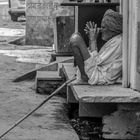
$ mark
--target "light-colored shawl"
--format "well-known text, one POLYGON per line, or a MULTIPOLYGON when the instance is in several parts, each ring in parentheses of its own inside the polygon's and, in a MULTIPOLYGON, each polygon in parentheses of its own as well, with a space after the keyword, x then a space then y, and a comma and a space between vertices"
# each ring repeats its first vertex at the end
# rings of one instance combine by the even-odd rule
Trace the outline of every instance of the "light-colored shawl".
POLYGON ((96 51, 95 51, 91 53, 91 57, 87 60, 85 62, 85 69, 87 76, 88 74, 89 80, 90 81, 88 81, 90 85, 103 84, 111 84, 115 83, 117 79, 121 77, 122 73, 122 36, 121 34, 114 37, 107 42, 106 42, 98 54, 96 51))

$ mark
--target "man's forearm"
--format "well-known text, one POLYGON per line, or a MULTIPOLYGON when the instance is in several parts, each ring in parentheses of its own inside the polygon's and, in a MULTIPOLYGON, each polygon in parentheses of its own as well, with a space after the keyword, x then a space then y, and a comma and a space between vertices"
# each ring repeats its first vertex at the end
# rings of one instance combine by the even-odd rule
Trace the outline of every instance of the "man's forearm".
POLYGON ((89 43, 91 52, 95 51, 96 49, 97 51, 97 41, 95 40, 90 40, 90 45, 89 43))
POLYGON ((94 32, 92 30, 89 34, 89 46, 92 53, 94 51, 97 50, 97 37, 96 37, 94 32))

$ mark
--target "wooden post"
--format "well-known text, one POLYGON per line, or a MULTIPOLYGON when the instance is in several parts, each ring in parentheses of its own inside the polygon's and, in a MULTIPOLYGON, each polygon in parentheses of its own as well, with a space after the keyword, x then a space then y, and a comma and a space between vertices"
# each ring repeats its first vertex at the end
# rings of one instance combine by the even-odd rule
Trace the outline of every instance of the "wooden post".
POLYGON ((123 87, 127 88, 129 85, 129 67, 128 69, 129 65, 128 67, 129 63, 128 65, 129 59, 128 61, 129 56, 128 58, 129 52, 128 54, 129 50, 129 46, 128 48, 129 44, 129 38, 130 40, 129 35, 129 14, 128 16, 129 12, 128 13, 129 9, 129 0, 123 0, 123 84, 122 82, 123 87))
POLYGON ((78 32, 78 6, 75 6, 75 32, 78 32))
POLYGON ((130 12, 129 10, 130 16, 130 20, 131 24, 130 28, 131 30, 129 31, 131 31, 129 35, 130 35, 131 43, 130 41, 131 62, 131 71, 130 76, 131 84, 131 88, 135 89, 136 90, 140 91, 140 72, 138 67, 139 61, 139 49, 140 39, 139 41, 140 34, 139 34, 140 32, 138 24, 139 21, 140 23, 139 9, 140 11, 140 1, 138 0, 134 0, 132 1, 130 0, 131 4, 129 8, 130 8, 130 12))
POLYGON ((9 4, 9 8, 11 8, 11 0, 8 0, 9 4))

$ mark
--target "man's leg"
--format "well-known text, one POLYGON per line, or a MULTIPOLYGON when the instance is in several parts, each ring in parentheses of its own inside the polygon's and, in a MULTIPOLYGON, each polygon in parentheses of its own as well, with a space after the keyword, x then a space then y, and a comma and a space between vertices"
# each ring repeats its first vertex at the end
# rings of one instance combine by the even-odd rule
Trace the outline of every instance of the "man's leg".
POLYGON ((87 60, 90 56, 89 52, 86 45, 84 41, 80 35, 79 33, 74 33, 70 39, 70 46, 72 50, 74 57, 76 63, 81 73, 81 79, 86 82, 88 81, 88 77, 85 72, 84 65, 84 61, 87 60))

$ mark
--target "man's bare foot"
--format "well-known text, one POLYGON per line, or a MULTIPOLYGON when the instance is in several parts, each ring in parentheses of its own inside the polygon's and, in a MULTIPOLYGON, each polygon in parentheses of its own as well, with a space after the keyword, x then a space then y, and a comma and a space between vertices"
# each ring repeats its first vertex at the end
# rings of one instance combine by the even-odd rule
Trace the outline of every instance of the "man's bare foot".
POLYGON ((87 75, 85 74, 86 75, 81 75, 81 78, 79 78, 83 81, 88 82, 89 79, 87 75))

